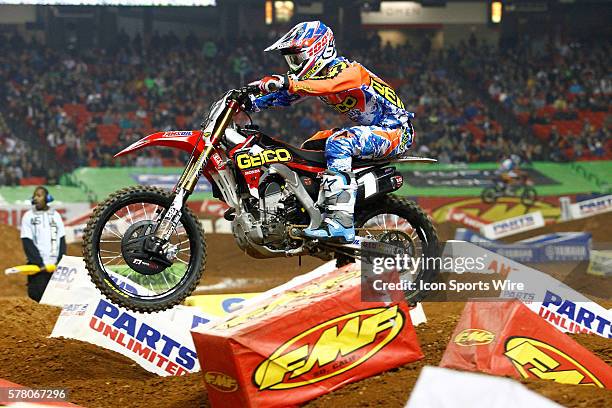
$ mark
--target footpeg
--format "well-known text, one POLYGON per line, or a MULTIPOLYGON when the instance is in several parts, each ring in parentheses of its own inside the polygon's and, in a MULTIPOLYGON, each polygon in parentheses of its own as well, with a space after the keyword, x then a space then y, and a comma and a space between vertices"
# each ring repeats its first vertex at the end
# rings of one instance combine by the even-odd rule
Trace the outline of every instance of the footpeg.
POLYGON ((235 217, 235 208, 232 207, 232 208, 227 209, 224 213, 223 218, 228 221, 234 221, 235 217))

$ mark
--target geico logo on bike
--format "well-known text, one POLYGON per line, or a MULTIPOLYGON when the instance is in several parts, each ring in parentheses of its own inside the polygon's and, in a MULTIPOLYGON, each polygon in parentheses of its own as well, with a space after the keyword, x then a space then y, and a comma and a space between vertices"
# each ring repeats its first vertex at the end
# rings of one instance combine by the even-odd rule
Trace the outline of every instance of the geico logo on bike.
POLYGON ((603 384, 596 377, 577 361, 567 354, 548 344, 531 338, 523 337, 511 337, 506 340, 504 355, 509 358, 516 369, 523 378, 533 378, 549 380, 565 384, 582 385, 594 385, 601 388, 604 388, 603 384))
POLYGON ((204 374, 205 382, 210 385, 217 390, 223 392, 235 392, 238 388, 238 384, 237 380, 230 376, 226 374, 219 372, 209 371, 204 374))
POLYGON ((588 331, 596 333, 603 337, 612 338, 612 330, 611 321, 607 318, 588 308, 589 303, 576 303, 557 294, 547 289, 539 313, 544 319, 571 332, 583 332, 579 326, 585 327, 588 331))
POLYGON ((292 160, 292 154, 286 149, 282 148, 280 149, 268 149, 254 155, 250 155, 249 153, 241 153, 236 156, 236 161, 240 169, 248 169, 261 166, 265 164, 280 162, 287 162, 292 160))
POLYGON ((122 311, 117 307, 101 298, 89 323, 89 327, 107 337, 133 353, 161 368, 171 375, 184 375, 195 366, 197 357, 194 351, 152 327, 141 321, 135 316, 126 311, 122 311))
POLYGON ((494 340, 495 336, 494 334, 486 330, 480 329, 465 329, 454 338, 455 343, 461 346, 472 346, 485 345, 490 343, 494 340))
POLYGON ((292 338, 282 345, 268 358, 259 365, 254 373, 253 380, 260 390, 277 390, 294 388, 312 384, 343 373, 363 363, 373 356, 398 335, 403 327, 405 318, 400 309, 397 305, 387 308, 383 307, 368 309, 355 312, 324 322, 292 338))
POLYGON ((360 269, 348 272, 322 282, 313 283, 298 291, 288 291, 281 294, 270 303, 251 311, 246 311, 220 324, 218 327, 227 329, 235 327, 248 321, 270 313, 283 307, 292 301, 298 299, 310 297, 324 292, 328 294, 335 289, 339 288, 340 283, 354 278, 360 275, 360 269))
POLYGON ((53 281, 60 282, 70 283, 74 281, 75 277, 77 271, 75 267, 71 268, 63 266, 58 266, 55 272, 53 273, 52 278, 53 281))

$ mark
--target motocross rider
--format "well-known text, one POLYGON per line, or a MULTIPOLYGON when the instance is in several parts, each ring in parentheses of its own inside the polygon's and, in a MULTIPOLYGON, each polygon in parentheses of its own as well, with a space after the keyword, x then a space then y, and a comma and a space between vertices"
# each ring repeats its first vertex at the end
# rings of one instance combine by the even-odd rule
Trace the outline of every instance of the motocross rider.
POLYGON ((515 185, 519 180, 522 174, 520 169, 521 159, 519 155, 513 154, 501 162, 500 166, 496 172, 497 176, 497 185, 499 191, 504 191, 508 195, 512 194, 511 186, 515 185))
POLYGON ((414 131, 411 122, 414 114, 405 110, 402 101, 389 85, 359 63, 337 55, 333 33, 331 29, 319 21, 299 23, 264 51, 280 51, 289 66, 289 73, 282 75, 269 75, 253 83, 258 85, 263 94, 252 100, 252 111, 258 111, 275 106, 288 106, 303 97, 315 96, 356 123, 355 126, 318 132, 304 144, 305 149, 324 141, 327 168, 322 177, 317 205, 324 210, 323 222, 317 229, 304 229, 304 235, 313 239, 330 240, 347 243, 353 241, 355 236, 353 221, 357 184, 352 168, 352 158, 373 159, 393 158, 405 154, 413 143, 414 131))

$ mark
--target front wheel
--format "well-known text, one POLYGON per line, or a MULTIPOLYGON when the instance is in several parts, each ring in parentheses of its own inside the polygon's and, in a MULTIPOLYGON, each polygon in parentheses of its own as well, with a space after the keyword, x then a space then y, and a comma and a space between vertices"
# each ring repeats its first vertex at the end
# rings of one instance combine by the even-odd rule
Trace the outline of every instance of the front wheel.
POLYGON ((180 220, 168 243, 163 246, 163 258, 145 250, 145 243, 148 237, 152 235, 159 219, 163 216, 172 203, 172 193, 159 188, 143 186, 133 186, 118 191, 97 206, 84 231, 83 254, 86 267, 95 286, 111 301, 128 309, 140 312, 154 312, 168 309, 182 301, 194 291, 204 270, 206 254, 206 247, 203 232, 197 219, 187 206, 183 208, 180 220))
MULTIPOLYGON (((439 256, 439 241, 436 230, 429 218, 415 202, 405 198, 389 195, 377 201, 375 205, 360 209, 355 213, 355 224, 358 235, 395 246, 404 250, 412 257, 434 258, 439 256)), ((410 281, 429 283, 433 282, 440 270, 435 263, 420 268, 414 276, 410 276, 410 281)), ((417 289, 415 290, 406 290, 403 295, 409 304, 414 304, 426 297, 426 291, 417 289)), ((403 280, 406 276, 400 276, 403 280)), ((423 285, 417 285, 419 289, 423 285)))

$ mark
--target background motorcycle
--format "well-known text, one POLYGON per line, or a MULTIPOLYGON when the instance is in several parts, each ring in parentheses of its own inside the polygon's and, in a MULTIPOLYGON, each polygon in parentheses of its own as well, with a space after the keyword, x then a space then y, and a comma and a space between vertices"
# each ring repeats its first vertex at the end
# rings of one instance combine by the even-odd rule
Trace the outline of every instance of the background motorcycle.
MULTIPOLYGON (((323 216, 315 204, 319 190, 320 176, 326 166, 324 152, 300 149, 263 135, 252 123, 241 128, 233 120, 234 116, 250 103, 249 95, 259 93, 258 88, 251 86, 228 92, 212 106, 201 131, 175 131, 154 133, 134 143, 117 154, 122 155, 153 145, 173 147, 192 152, 190 159, 172 192, 149 186, 133 186, 117 191, 97 206, 85 229, 83 254, 88 271, 95 285, 113 302, 130 309, 143 312, 164 310, 177 304, 194 291, 205 269, 206 249, 205 238, 200 223, 185 203, 203 174, 212 185, 213 195, 230 206, 224 217, 230 221, 237 246, 255 258, 265 258, 310 255, 326 260, 335 258, 339 267, 361 257, 361 243, 370 240, 390 246, 394 253, 433 256, 437 254, 438 238, 434 227, 424 212, 412 201, 388 194, 402 187, 403 178, 389 163, 393 161, 435 162, 433 159, 410 158, 374 161, 355 160, 353 166, 359 183, 355 212, 356 240, 350 244, 326 243, 302 237, 303 228, 319 226, 323 216)), ((421 268, 412 276, 413 280, 431 281, 437 273, 436 266, 421 268)), ((419 290, 404 292, 410 303, 418 302, 426 294, 419 290)))
POLYGON ((525 172, 521 172, 517 181, 512 182, 508 180, 506 181, 507 185, 505 188, 502 184, 505 184, 498 181, 494 181, 494 186, 486 187, 481 194, 481 200, 485 203, 491 204, 496 202, 498 198, 505 197, 519 197, 522 204, 527 207, 534 205, 538 197, 532 181, 525 172))

